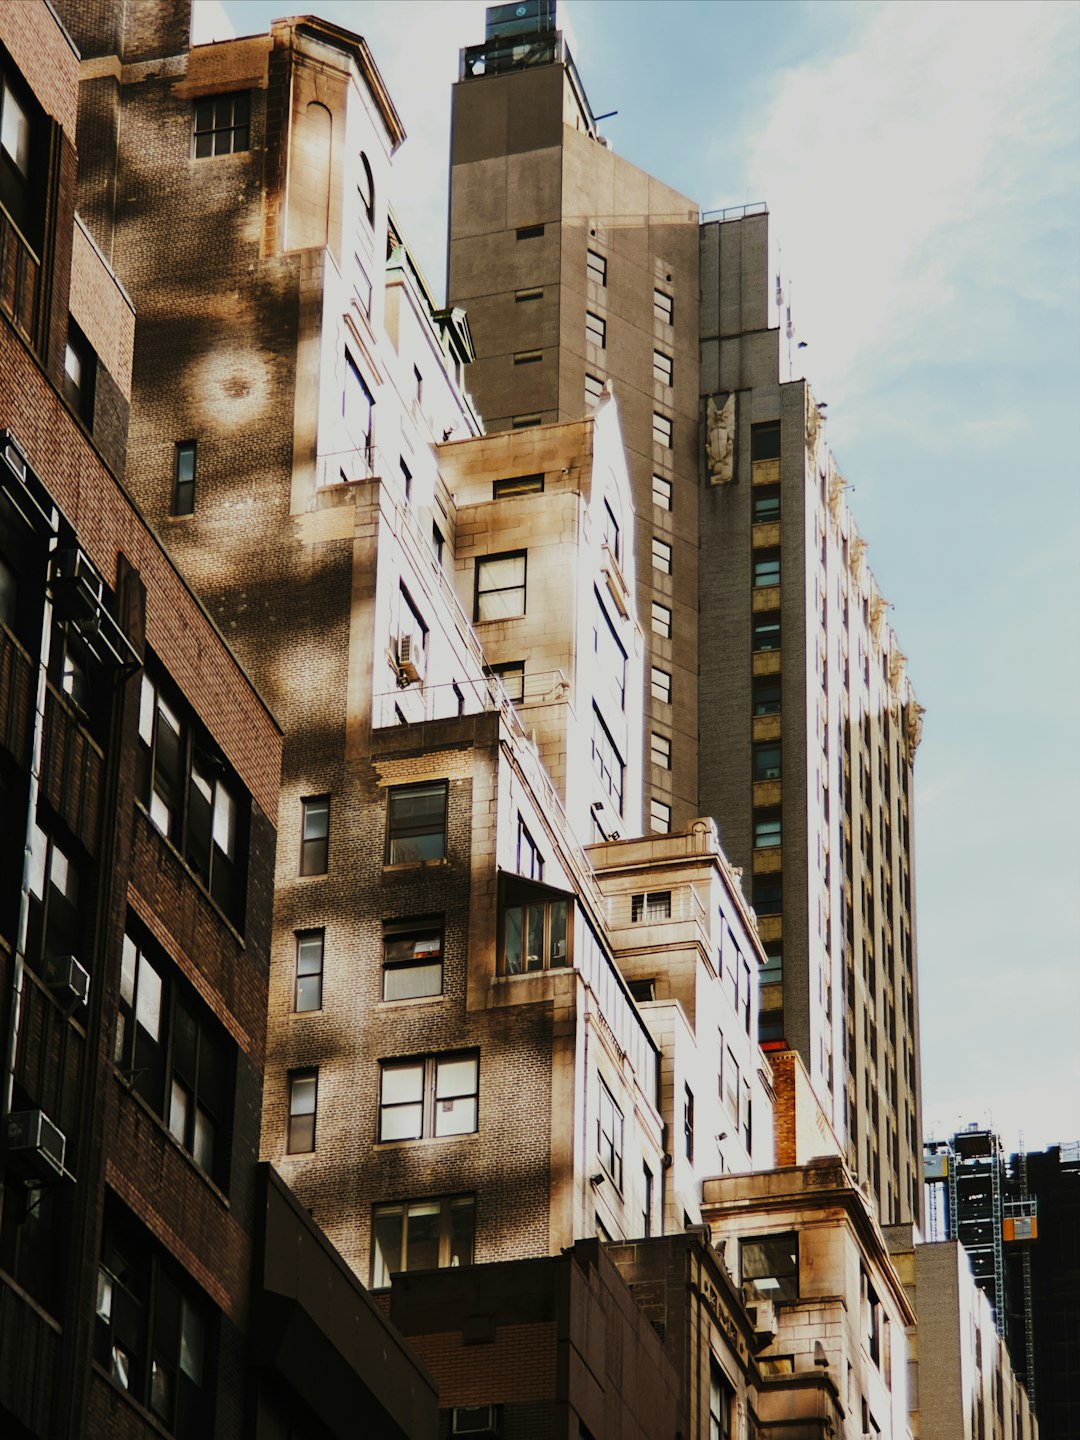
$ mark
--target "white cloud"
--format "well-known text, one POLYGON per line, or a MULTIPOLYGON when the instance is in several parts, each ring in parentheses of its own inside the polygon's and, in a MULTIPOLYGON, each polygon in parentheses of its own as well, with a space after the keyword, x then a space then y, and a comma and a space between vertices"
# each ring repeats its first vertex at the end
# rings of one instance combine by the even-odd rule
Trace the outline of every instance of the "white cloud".
POLYGON ((1076 10, 1068 6, 1025 4, 964 5, 919 3, 869 9, 847 52, 806 62, 780 74, 763 124, 751 139, 746 169, 751 190, 769 195, 773 235, 784 246, 783 263, 793 282, 795 324, 811 344, 808 360, 819 385, 853 393, 871 355, 876 372, 921 358, 941 359, 944 341, 951 353, 972 353, 994 318, 974 304, 981 291, 1021 285, 1027 295, 1052 300, 1057 281, 1022 264, 1033 237, 1060 222, 1060 204, 1074 209, 1077 180, 1076 10))

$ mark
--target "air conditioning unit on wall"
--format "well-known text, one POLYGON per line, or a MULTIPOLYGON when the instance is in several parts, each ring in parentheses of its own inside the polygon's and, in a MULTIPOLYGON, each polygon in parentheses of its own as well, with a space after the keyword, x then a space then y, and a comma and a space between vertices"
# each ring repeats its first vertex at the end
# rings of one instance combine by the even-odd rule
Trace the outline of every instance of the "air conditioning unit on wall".
POLYGON ((69 1014, 79 1006, 87 1004, 90 982, 90 975, 73 955, 49 956, 45 962, 45 980, 50 990, 69 1014))
POLYGON ((413 634, 403 634, 398 639, 397 658, 399 674, 402 680, 409 683, 422 680, 424 672, 424 651, 421 639, 413 634))
POLYGON ((481 1406, 455 1407, 452 1412, 451 1435, 494 1437, 500 1436, 502 1432, 500 1407, 495 1405, 481 1406))
POLYGON ((26 1172, 39 1179, 52 1180, 63 1178, 66 1141, 64 1134, 41 1109, 9 1113, 4 1122, 5 1150, 7 1157, 26 1172))

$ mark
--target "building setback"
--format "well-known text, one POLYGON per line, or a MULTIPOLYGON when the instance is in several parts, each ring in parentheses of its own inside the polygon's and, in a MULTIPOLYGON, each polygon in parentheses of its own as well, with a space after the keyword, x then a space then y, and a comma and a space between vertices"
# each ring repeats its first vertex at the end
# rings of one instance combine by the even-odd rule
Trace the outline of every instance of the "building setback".
POLYGON ((587 413, 609 379, 620 405, 632 478, 649 685, 643 808, 652 831, 683 828, 697 814, 714 817, 726 855, 742 872, 769 958, 762 989, 761 1039, 796 1046, 851 1165, 870 1187, 883 1220, 919 1217, 921 1204, 921 1116, 913 881, 913 762, 922 717, 860 538, 843 500, 844 482, 824 442, 822 414, 804 380, 781 382, 778 319, 771 297, 766 213, 761 205, 718 220, 612 153, 597 128, 552 5, 489 9, 487 41, 464 49, 453 102, 448 282, 452 301, 468 306, 477 353, 471 384, 489 429, 587 413))

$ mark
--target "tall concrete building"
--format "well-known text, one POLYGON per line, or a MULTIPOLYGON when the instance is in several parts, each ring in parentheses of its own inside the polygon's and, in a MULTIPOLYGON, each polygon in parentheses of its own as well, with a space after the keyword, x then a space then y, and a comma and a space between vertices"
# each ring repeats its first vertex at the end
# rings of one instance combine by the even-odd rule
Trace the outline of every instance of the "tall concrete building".
POLYGON ((646 722, 643 812, 659 832, 699 814, 715 817, 725 854, 740 868, 769 958, 762 989, 762 1040, 796 1047, 855 1171, 872 1192, 883 1221, 917 1218, 921 1211, 921 1113, 913 879, 913 764, 921 713, 843 492, 845 484, 824 442, 822 416, 804 380, 783 380, 764 206, 703 222, 698 206, 614 154, 598 131, 579 73, 547 0, 489 9, 487 39, 463 50, 452 103, 449 280, 451 301, 467 306, 477 354, 470 386, 489 429, 511 429, 583 413, 610 382, 620 405, 632 482, 650 694, 646 722))

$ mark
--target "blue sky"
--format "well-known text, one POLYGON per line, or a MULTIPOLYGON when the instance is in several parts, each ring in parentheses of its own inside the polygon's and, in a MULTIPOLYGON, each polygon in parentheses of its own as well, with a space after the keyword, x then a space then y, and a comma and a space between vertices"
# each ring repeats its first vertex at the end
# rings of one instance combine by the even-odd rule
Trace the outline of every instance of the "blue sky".
MULTIPOLYGON (((1080 407, 1080 5, 1069 3, 719 3, 715 0, 566 0, 578 65, 595 112, 620 111, 602 127, 617 151, 710 208, 766 199, 791 294, 806 375, 829 408, 827 439, 850 486, 849 498, 927 717, 916 769, 917 912, 926 1133, 943 1135, 971 1120, 995 1125, 1009 1149, 1080 1137, 1080 465, 1066 425, 1080 407)), ((459 47, 482 40, 484 5, 476 0, 311 0, 310 9, 366 36, 410 136, 396 161, 395 209, 438 295, 443 294, 449 103, 459 47)), ((288 7, 257 0, 198 0, 200 26, 222 11, 240 35, 263 30, 288 7)))

